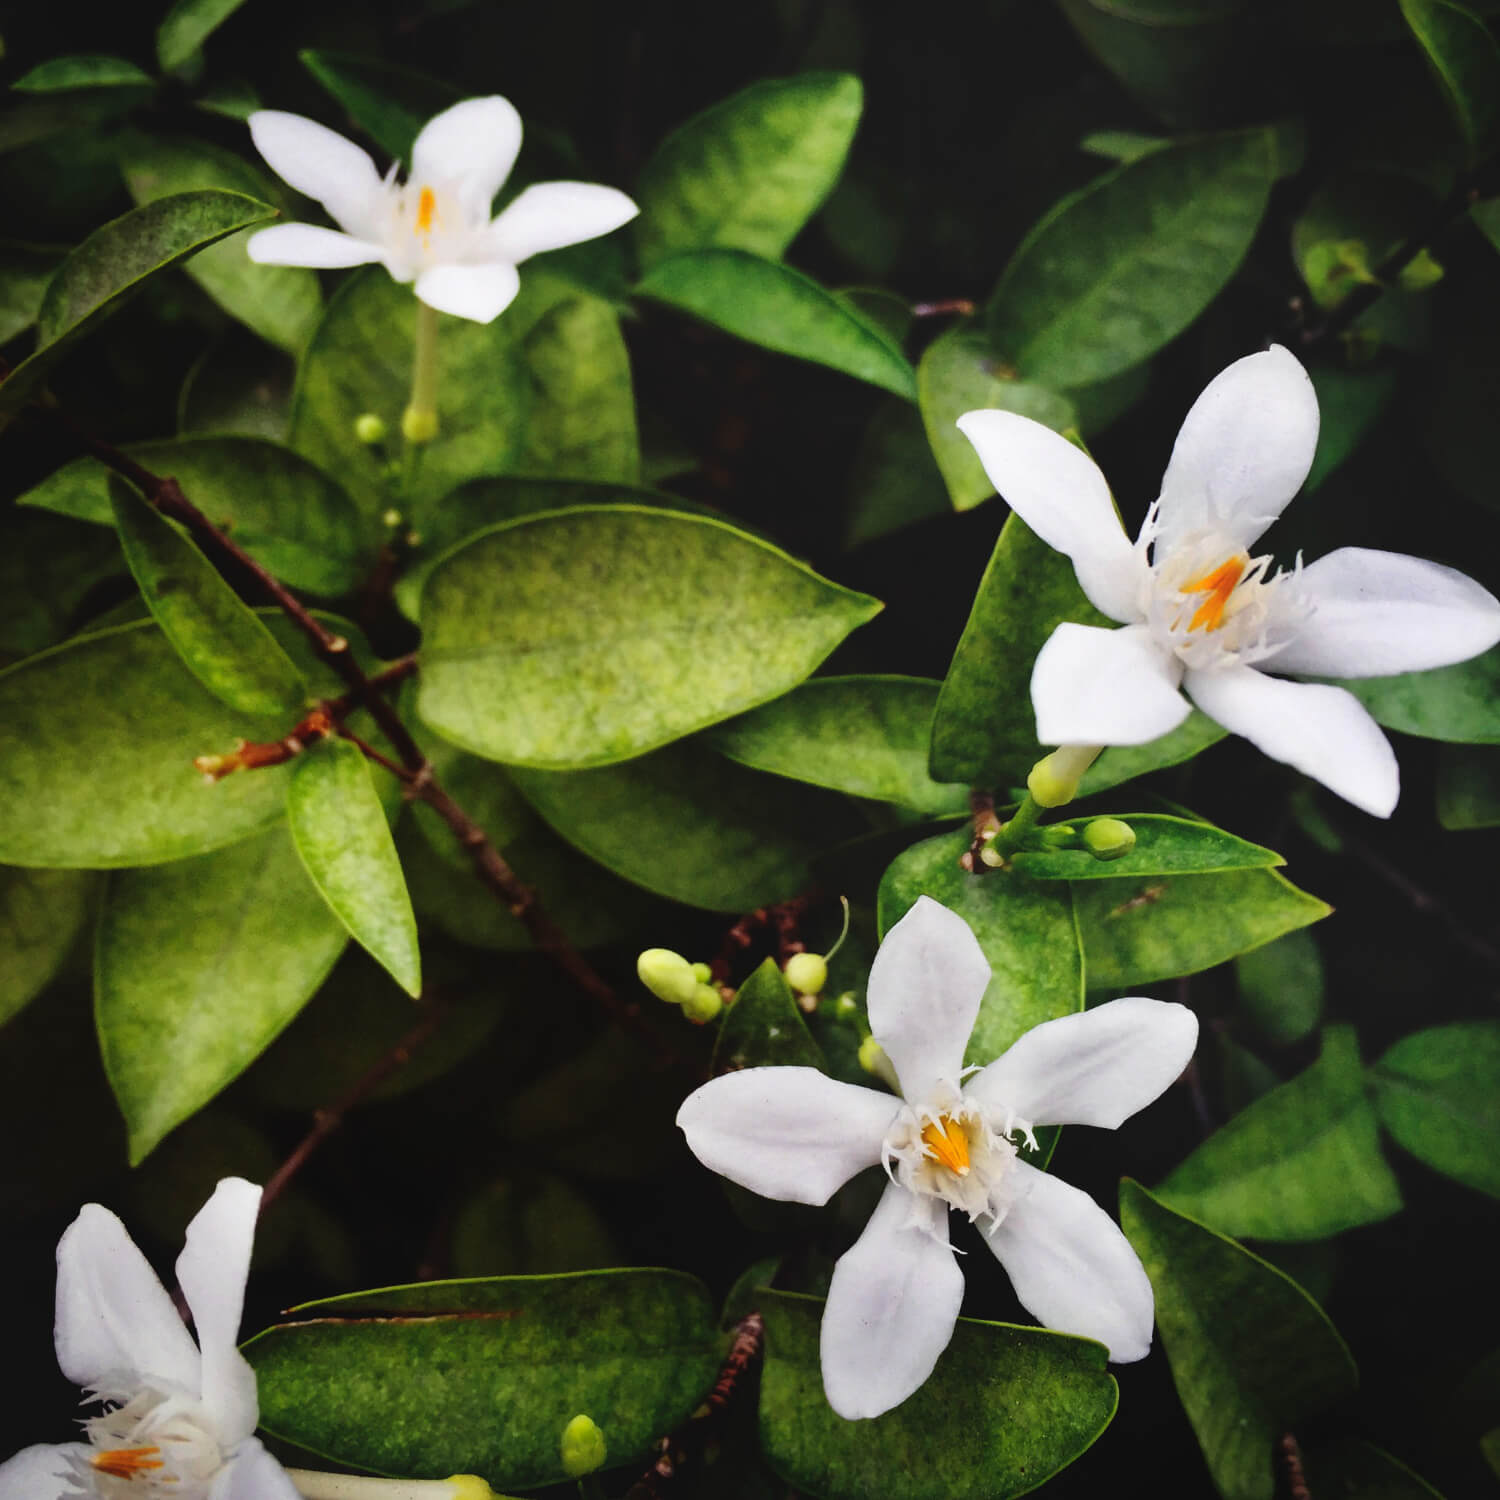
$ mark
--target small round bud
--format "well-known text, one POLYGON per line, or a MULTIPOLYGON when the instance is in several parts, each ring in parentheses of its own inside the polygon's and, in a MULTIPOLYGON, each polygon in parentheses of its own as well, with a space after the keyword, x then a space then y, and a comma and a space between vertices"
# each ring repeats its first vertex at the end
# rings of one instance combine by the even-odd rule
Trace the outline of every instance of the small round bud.
POLYGON ((359 415, 354 421, 354 434, 358 442, 365 445, 375 445, 384 441, 388 431, 386 422, 375 413, 367 412, 359 415))
POLYGON ((598 1425, 587 1414, 580 1414, 571 1419, 563 1430, 560 1442, 560 1453, 562 1464, 569 1477, 578 1478, 603 1466, 607 1455, 607 1448, 604 1436, 598 1425))
POLYGON ((854 991, 845 991, 838 995, 834 1002, 834 1014, 837 1019, 846 1021, 856 1016, 859 1008, 857 996, 854 991))
POLYGON ((861 1042, 858 1053, 858 1061, 864 1071, 880 1078, 896 1091, 900 1091, 899 1080, 887 1054, 873 1036, 868 1036, 861 1042))
POLYGON ((694 976, 701 983, 710 983, 712 979, 712 968, 706 963, 699 962, 691 964, 691 969, 694 976))
POLYGON ((715 1019, 723 1009, 723 1001, 719 991, 707 984, 698 984, 693 995, 682 1002, 683 1012, 687 1019, 695 1024, 705 1024, 715 1019))
POLYGON ((438 416, 435 410, 408 406, 403 414, 402 421, 402 435, 408 443, 416 445, 425 444, 434 440, 438 434, 439 428, 438 416))
POLYGON ((1129 824, 1117 819, 1105 817, 1092 820, 1083 830, 1082 837, 1085 847, 1098 860, 1113 860, 1130 853, 1136 842, 1136 834, 1129 824))
POLYGON ((401 512, 393 506, 382 512, 381 523, 387 530, 394 530, 402 525, 404 518, 401 512))
POLYGON ((661 948, 653 948, 640 953, 637 962, 637 973, 643 984, 660 999, 671 1004, 686 1005, 694 1000, 699 989, 704 987, 685 958, 675 952, 661 948))
POLYGON ((443 1482, 452 1487, 450 1500, 497 1500, 495 1493, 488 1483, 481 1477, 470 1474, 451 1475, 443 1482))
POLYGON ((785 964, 784 974, 789 985, 798 992, 807 995, 818 995, 827 982, 828 975, 827 962, 823 956, 807 952, 792 955, 785 964))

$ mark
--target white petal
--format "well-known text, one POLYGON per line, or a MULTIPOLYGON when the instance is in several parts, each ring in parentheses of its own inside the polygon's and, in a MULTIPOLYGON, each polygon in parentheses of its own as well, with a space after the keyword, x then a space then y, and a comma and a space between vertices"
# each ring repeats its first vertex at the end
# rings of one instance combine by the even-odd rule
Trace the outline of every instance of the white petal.
POLYGON ((1080 585, 1095 607, 1124 624, 1142 619, 1137 597, 1143 565, 1122 527, 1105 478, 1093 460, 1072 443, 1039 422, 1000 410, 976 410, 959 417, 956 424, 970 441, 997 492, 1039 538, 1073 560, 1080 585))
POLYGON ((627 195, 609 186, 559 180, 528 187, 494 220, 485 239, 497 258, 517 264, 534 255, 591 239, 609 233, 637 216, 639 208, 627 195))
POLYGON ((252 1369, 236 1347, 261 1191, 260 1187, 239 1178, 225 1178, 186 1229, 184 1248, 176 1263, 177 1277, 194 1319, 202 1358, 202 1400, 228 1447, 253 1433, 258 1417, 256 1382, 252 1369))
POLYGON ((0 1465, 0 1500, 65 1500, 79 1494, 71 1478, 72 1469, 68 1462, 70 1455, 85 1459, 94 1450, 83 1442, 56 1445, 40 1444, 26 1447, 0 1465))
POLYGON ((917 1106, 925 1103, 939 1079, 957 1086, 965 1052, 992 970, 968 924, 957 914, 923 894, 887 933, 872 964, 866 991, 871 1032, 894 1066, 905 1098, 917 1106))
POLYGON ((380 260, 385 253, 381 247, 338 231, 297 223, 270 226, 253 234, 246 243, 247 254, 252 261, 262 264, 324 268, 342 268, 380 260))
POLYGON ((356 236, 370 235, 378 223, 378 207, 385 193, 380 176, 368 153, 344 137, 311 119, 283 111, 259 110, 247 117, 254 145, 271 168, 291 187, 321 203, 341 227, 356 236))
POLYGON ((1191 710, 1177 690, 1183 668, 1173 654, 1160 649, 1144 625, 1110 629, 1068 623, 1060 624, 1042 648, 1033 667, 1030 688, 1039 741, 1046 745, 1133 745, 1149 742, 1177 727, 1191 710))
POLYGON ((229 1464, 215 1477, 208 1500, 301 1500, 301 1495, 280 1463, 270 1455, 258 1439, 251 1437, 244 1439, 229 1464))
POLYGON ((1189 671, 1183 685, 1196 704, 1223 727, 1248 739, 1269 757, 1290 764, 1373 816, 1388 817, 1399 796, 1399 770, 1394 751, 1376 723, 1353 695, 1339 687, 1275 679, 1247 666, 1210 671, 1189 671))
POLYGON ((984 1237, 1006 1271, 1023 1306, 1046 1328, 1093 1338, 1105 1344, 1114 1364, 1144 1359, 1150 1348, 1154 1315, 1153 1292, 1142 1264, 1117 1224, 1086 1193, 1019 1160, 1011 1168, 1024 1194, 1013 1203, 1000 1225, 984 1237))
POLYGON ((519 291, 519 276, 514 266, 503 262, 473 265, 438 265, 423 271, 417 279, 415 289, 418 299, 437 310, 484 324, 491 322, 509 305, 519 291))
POLYGON ((57 1261, 55 1340, 58 1363, 64 1375, 80 1386, 91 1387, 112 1375, 155 1375, 195 1394, 199 1390, 200 1356, 172 1301, 117 1217, 99 1204, 86 1204, 58 1242, 57 1261))
POLYGON ((1083 1124, 1113 1129, 1159 1096, 1181 1073, 1192 1056, 1198 1033, 1198 1016, 1184 1005, 1129 996, 1039 1024, 1022 1035, 1003 1055, 969 1080, 963 1092, 999 1114, 1008 1110, 1032 1124, 1083 1124))
POLYGON ((820 1205, 853 1174, 880 1161, 882 1142, 901 1105, 889 1094, 837 1081, 811 1067, 753 1067, 721 1076, 698 1088, 683 1101, 676 1120, 695 1156, 708 1168, 767 1198, 820 1205))
POLYGON ((1301 592, 1315 604, 1315 612, 1297 638, 1265 664, 1270 670, 1333 677, 1366 677, 1425 670, 1466 660, 1500 642, 1500 600, 1462 572, 1405 554, 1345 547, 1307 566, 1301 573, 1301 592))
POLYGON ((946 1208, 939 1200, 918 1198, 897 1183, 888 1184, 863 1234, 835 1265, 821 1327, 821 1362, 826 1397, 833 1410, 846 1419, 873 1418, 906 1400, 926 1381, 951 1338, 963 1295, 963 1277, 948 1242, 946 1208))
POLYGON ((521 118, 511 103, 500 95, 463 100, 428 121, 413 144, 410 181, 418 186, 443 184, 462 179, 467 193, 472 193, 475 204, 488 205, 508 177, 520 148, 522 137, 521 118))
POLYGON ((1305 370, 1293 355, 1279 345, 1233 362, 1207 386, 1189 412, 1179 432, 1161 488, 1158 518, 1158 558, 1191 532, 1218 531, 1231 546, 1248 548, 1282 512, 1304 482, 1316 449, 1319 425, 1316 395, 1305 370))

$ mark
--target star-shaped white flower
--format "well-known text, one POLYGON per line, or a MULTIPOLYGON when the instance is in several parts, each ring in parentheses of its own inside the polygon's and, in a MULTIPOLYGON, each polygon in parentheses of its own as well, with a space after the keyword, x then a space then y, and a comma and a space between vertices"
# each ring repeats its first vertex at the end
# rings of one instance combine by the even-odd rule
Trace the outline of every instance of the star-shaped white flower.
POLYGON ((1388 817, 1398 798, 1400 773, 1388 740, 1355 697, 1339 687, 1286 680, 1266 672, 1349 678, 1383 676, 1449 665, 1474 656, 1500 641, 1500 601, 1461 572, 1406 555, 1359 548, 1342 548, 1307 566, 1272 575, 1269 558, 1249 550, 1299 490, 1314 458, 1319 422, 1315 392, 1302 366, 1285 348, 1275 346, 1231 364, 1206 387, 1183 422, 1156 502, 1134 544, 1124 533, 1103 474, 1086 454, 1040 423, 998 410, 971 411, 957 420, 999 493, 1040 538, 1072 559, 1080 586, 1096 608, 1125 627, 1115 630, 1065 623, 1053 633, 1035 662, 1030 688, 1041 742, 1053 745, 1129 745, 1151 741, 1178 726, 1190 711, 1178 686, 1211 718, 1372 814, 1388 817))
POLYGON ((859 1170, 882 1163, 891 1179, 865 1230, 835 1267, 821 1325, 821 1361, 826 1399, 846 1419, 874 1417, 905 1400, 924 1383, 953 1334, 964 1283, 948 1238, 948 1207, 968 1213, 1007 1272, 1021 1302, 1043 1325, 1103 1341, 1115 1363, 1142 1359, 1149 1350, 1154 1310, 1150 1281, 1120 1229, 1087 1195, 1020 1159, 1017 1143, 1042 1124, 1085 1124, 1112 1128, 1156 1098, 1184 1069, 1197 1042, 1198 1018, 1184 1006, 1141 998, 1122 999, 1035 1026, 998 1059, 963 1081, 963 1055, 992 972, 964 919, 924 895, 888 934, 872 965, 867 992, 871 1029, 899 1076, 903 1097, 838 1081, 809 1067, 761 1067, 725 1074, 688 1096, 676 1118, 694 1154, 709 1168, 768 1198, 820 1205, 859 1170))
POLYGON ((277 225, 256 233, 247 244, 251 259, 261 263, 334 268, 380 261, 399 282, 415 281, 416 296, 434 309, 488 324, 513 300, 519 288, 518 264, 531 256, 607 234, 639 212, 631 198, 607 186, 566 181, 537 184, 526 189, 493 221, 491 202, 509 175, 520 148, 523 128, 518 113, 505 97, 491 96, 461 101, 428 121, 413 144, 411 178, 404 184, 395 181, 396 163, 382 179, 367 152, 312 119, 280 111, 255 111, 248 118, 254 144, 271 168, 294 189, 320 202, 343 232, 302 224, 277 225))
POLYGON ((86 1204, 57 1245, 55 1348, 60 1367, 102 1410, 83 1421, 87 1441, 27 1447, 0 1466, 0 1500, 166 1500, 298 1500, 298 1492, 281 1466, 252 1435, 258 1419, 257 1380, 236 1344, 261 1188, 240 1179, 224 1179, 188 1227, 175 1272, 197 1328, 196 1346, 163 1286, 116 1216, 98 1204, 86 1204))

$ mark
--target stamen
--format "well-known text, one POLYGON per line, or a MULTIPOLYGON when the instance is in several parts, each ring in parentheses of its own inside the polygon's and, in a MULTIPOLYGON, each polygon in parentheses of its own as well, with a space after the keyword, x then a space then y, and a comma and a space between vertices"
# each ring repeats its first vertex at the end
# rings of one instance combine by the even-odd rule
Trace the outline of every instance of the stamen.
POLYGON ((424 186, 419 195, 415 232, 424 236, 431 234, 436 210, 436 200, 434 192, 430 187, 424 186))
POLYGON ((1201 629, 1215 630, 1222 624, 1225 610, 1231 596, 1245 574, 1248 557, 1242 553, 1227 560, 1205 575, 1182 585, 1182 592, 1190 594, 1207 594, 1208 598, 1196 609, 1188 625, 1189 632, 1201 629))
POLYGON ((968 1142, 960 1124, 950 1117, 944 1116, 926 1125, 921 1132, 921 1139, 929 1154, 949 1170, 960 1176, 966 1176, 970 1169, 970 1160, 968 1142))
POLYGON ((90 1461, 94 1469, 113 1477, 125 1480, 134 1479, 146 1471, 164 1468, 164 1463, 159 1456, 161 1450, 155 1445, 140 1447, 109 1450, 94 1454, 90 1461))

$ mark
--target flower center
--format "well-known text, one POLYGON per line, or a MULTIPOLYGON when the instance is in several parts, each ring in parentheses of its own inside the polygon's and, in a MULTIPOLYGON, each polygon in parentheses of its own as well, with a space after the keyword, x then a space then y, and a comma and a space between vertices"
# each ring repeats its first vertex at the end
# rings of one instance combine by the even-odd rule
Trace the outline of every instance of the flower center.
POLYGON ((421 235, 425 238, 430 236, 436 212, 436 196, 431 186, 423 186, 420 192, 414 228, 414 233, 421 235))
POLYGON ((1182 593, 1208 596, 1193 614, 1187 627, 1189 632, 1202 629, 1217 630, 1222 625, 1226 607, 1245 574, 1249 561, 1248 554, 1242 553, 1229 558, 1201 577, 1185 583, 1181 587, 1182 593))
POLYGON ((154 1445, 108 1450, 97 1453, 90 1460, 93 1468, 106 1475, 116 1478, 129 1480, 146 1471, 164 1468, 164 1464, 160 1457, 160 1448, 154 1445))
POLYGON ((95 1452, 73 1459, 74 1493, 110 1500, 143 1500, 149 1496, 171 1496, 173 1500, 205 1500, 226 1459, 216 1428, 196 1398, 148 1388, 132 1390, 97 1390, 91 1394, 107 1403, 103 1412, 84 1421, 86 1435, 95 1452))
POLYGON ((968 1141, 961 1124, 946 1114, 928 1123, 921 1131, 920 1138, 930 1157, 958 1176, 967 1176, 970 1170, 970 1155, 968 1141))

